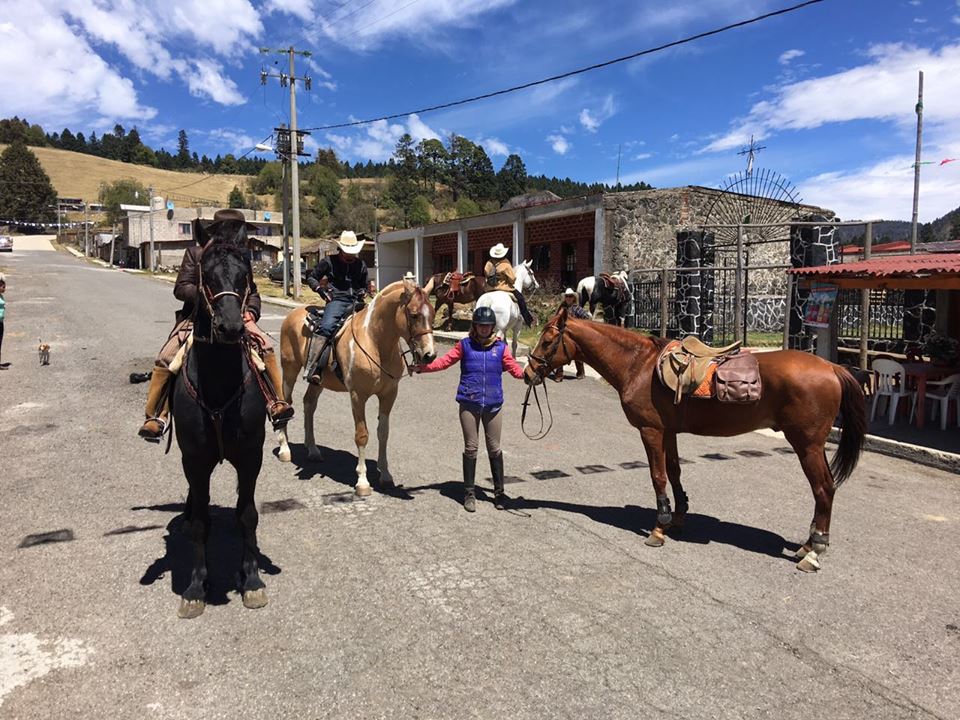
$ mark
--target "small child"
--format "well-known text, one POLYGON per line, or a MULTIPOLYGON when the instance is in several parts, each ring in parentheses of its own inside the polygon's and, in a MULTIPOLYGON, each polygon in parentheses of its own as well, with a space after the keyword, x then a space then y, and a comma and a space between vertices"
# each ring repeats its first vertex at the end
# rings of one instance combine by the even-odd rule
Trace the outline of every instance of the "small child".
MULTIPOLYGON (((2 345, 4 330, 4 326, 5 308, 6 302, 4 298, 4 294, 6 289, 6 283, 5 276, 0 272, 0 359, 2 359, 2 345)), ((10 366, 10 362, 0 362, 0 370, 6 369, 10 366)))
POLYGON ((493 332, 496 320, 493 310, 486 306, 474 310, 470 335, 457 343, 448 353, 427 365, 418 367, 415 371, 428 373, 444 370, 459 362, 462 371, 456 398, 460 407, 459 416, 465 444, 463 455, 464 509, 468 512, 475 512, 475 477, 480 423, 484 428, 484 434, 494 485, 494 505, 499 511, 506 508, 508 500, 504 491, 503 457, 500 446, 502 419, 500 413, 503 402, 502 374, 505 370, 518 379, 523 379, 523 370, 513 357, 505 341, 497 337, 493 332))

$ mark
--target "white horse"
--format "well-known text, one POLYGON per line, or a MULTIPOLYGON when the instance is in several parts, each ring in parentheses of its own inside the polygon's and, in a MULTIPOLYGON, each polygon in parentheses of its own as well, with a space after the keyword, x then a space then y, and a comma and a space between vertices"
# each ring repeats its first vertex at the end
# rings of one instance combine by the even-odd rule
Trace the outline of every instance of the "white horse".
MULTIPOLYGON (((591 314, 595 311, 596 303, 593 299, 596 282, 596 275, 591 275, 580 280, 576 289, 579 302, 582 307, 587 308, 589 304, 591 314)), ((628 272, 624 270, 611 273, 611 277, 618 277, 626 284, 628 280, 628 272)))
MULTIPOLYGON (((517 303, 507 292, 499 291, 491 291, 485 293, 477 300, 475 308, 486 307, 492 308, 497 318, 495 331, 505 339, 507 331, 511 331, 511 339, 512 353, 516 356, 518 337, 522 324, 522 320, 517 303)), ((532 259, 521 263, 513 267, 516 278, 514 288, 525 294, 528 289, 536 290, 540 287, 532 269, 532 259)))

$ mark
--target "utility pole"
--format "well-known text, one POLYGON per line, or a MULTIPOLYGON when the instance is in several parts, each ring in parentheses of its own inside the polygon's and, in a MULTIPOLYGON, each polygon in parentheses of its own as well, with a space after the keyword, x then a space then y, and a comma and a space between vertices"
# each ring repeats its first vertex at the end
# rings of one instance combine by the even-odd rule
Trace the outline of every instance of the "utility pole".
POLYGON ((621 155, 622 145, 618 145, 617 171, 616 172, 616 183, 615 187, 619 190, 620 182, 621 155))
POLYGON ((918 202, 919 191, 922 133, 923 99, 923 71, 919 71, 919 76, 918 99, 916 106, 917 120, 917 130, 914 175, 914 185, 910 253, 915 255, 917 242, 918 202))
POLYGON ((89 220, 88 203, 84 200, 84 217, 85 239, 85 254, 88 256, 92 255, 91 250, 89 236, 89 220))
POLYGON ((285 297, 290 295, 291 268, 290 249, 290 240, 288 231, 290 214, 289 209, 289 194, 287 180, 287 167, 289 163, 289 157, 282 157, 282 180, 281 209, 283 221, 282 224, 282 252, 283 292, 285 297))
POLYGON ((261 69, 261 84, 266 84, 267 77, 279 77, 281 88, 289 84, 290 94, 290 163, 292 219, 291 224, 293 239, 293 294, 295 299, 299 300, 301 295, 300 257, 300 218, 298 158, 301 153, 302 143, 297 128, 296 101, 296 81, 302 80, 307 91, 311 89, 312 79, 308 76, 297 78, 295 74, 295 55, 309 57, 313 54, 308 51, 297 51, 292 47, 273 50, 269 48, 260 48, 262 54, 272 53, 287 54, 289 63, 289 74, 274 75, 261 69))
POLYGON ((155 272, 154 237, 154 231, 152 214, 153 194, 153 187, 151 186, 148 190, 148 205, 149 235, 149 254, 150 252, 149 269, 151 272, 155 272))

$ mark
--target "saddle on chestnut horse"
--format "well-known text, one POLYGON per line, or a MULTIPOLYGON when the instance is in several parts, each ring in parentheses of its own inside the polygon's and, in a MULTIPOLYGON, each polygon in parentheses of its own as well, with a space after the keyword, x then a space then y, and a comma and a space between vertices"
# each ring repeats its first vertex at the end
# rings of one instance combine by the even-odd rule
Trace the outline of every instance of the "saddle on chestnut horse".
POLYGON ((681 341, 671 340, 661 352, 657 361, 657 373, 662 383, 674 392, 674 404, 679 404, 685 396, 701 399, 714 399, 724 402, 754 402, 760 399, 762 387, 757 360, 753 353, 740 353, 740 341, 721 347, 710 347, 694 336, 687 336, 681 341))

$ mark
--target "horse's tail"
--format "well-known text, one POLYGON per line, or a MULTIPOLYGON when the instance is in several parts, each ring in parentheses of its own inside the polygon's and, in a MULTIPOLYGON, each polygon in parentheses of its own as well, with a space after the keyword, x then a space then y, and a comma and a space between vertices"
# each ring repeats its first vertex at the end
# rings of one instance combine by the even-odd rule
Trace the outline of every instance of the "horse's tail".
POLYGON ((579 298, 579 304, 583 307, 587 306, 590 299, 589 294, 586 289, 586 282, 582 280, 578 285, 577 290, 579 298))
POLYGON ((842 393, 840 406, 841 422, 840 439, 837 451, 830 465, 834 480, 834 487, 838 487, 850 476, 857 464, 862 451, 868 425, 865 398, 862 388, 849 371, 841 366, 834 366, 834 371, 841 384, 842 393))

